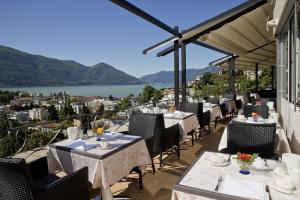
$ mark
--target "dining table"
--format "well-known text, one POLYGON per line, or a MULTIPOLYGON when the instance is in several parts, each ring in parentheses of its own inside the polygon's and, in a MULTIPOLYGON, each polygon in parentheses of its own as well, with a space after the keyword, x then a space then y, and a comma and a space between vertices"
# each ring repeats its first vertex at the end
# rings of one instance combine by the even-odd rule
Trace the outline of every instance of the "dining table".
MULTIPOLYGON (((276 153, 280 155, 281 155, 284 153, 291 153, 291 149, 289 144, 288 139, 286 135, 284 130, 278 122, 276 124, 276 153)), ((227 127, 226 127, 223 132, 221 139, 219 143, 218 150, 219 151, 225 150, 227 147, 227 142, 228 132, 227 127)), ((273 123, 275 122, 271 119, 267 119, 257 122, 255 122, 250 119, 244 118, 240 119, 239 117, 231 119, 233 120, 241 122, 256 124, 269 123, 273 123)))
POLYGON ((197 115, 193 113, 178 111, 174 111, 176 112, 168 112, 163 114, 164 118, 165 127, 167 128, 172 126, 176 124, 179 124, 180 134, 180 138, 181 140, 185 140, 187 136, 188 133, 192 131, 198 131, 200 127, 200 125, 197 118, 197 115))
POLYGON ((222 98, 218 101, 220 101, 220 104, 225 104, 226 111, 229 113, 235 112, 233 113, 237 112, 237 108, 236 105, 235 100, 232 99, 222 98))
POLYGON ((250 169, 250 174, 246 175, 240 173, 240 167, 235 155, 226 154, 206 151, 201 154, 185 172, 174 186, 172 192, 171 200, 205 200, 209 199, 226 200, 247 200, 251 199, 264 200, 293 200, 300 199, 300 184, 296 177, 300 178, 299 173, 295 176, 291 174, 289 177, 295 184, 293 189, 289 190, 285 190, 281 188, 284 181, 280 179, 274 170, 278 165, 278 161, 258 158, 254 161, 250 169), (214 162, 216 157, 221 158, 224 160, 223 164, 219 162, 214 162))
POLYGON ((203 106, 203 113, 209 110, 210 112, 210 121, 213 122, 217 119, 223 119, 223 118, 220 106, 218 104, 204 103, 203 106))
POLYGON ((134 167, 141 167, 142 170, 144 166, 151 163, 151 159, 144 139, 138 136, 134 136, 114 133, 106 133, 100 137, 102 142, 105 140, 109 146, 104 146, 102 147, 96 137, 80 138, 74 141, 71 141, 67 139, 50 145, 47 153, 49 169, 50 172, 55 173, 59 171, 63 171, 68 174, 72 173, 84 167, 88 167, 88 179, 93 188, 100 188, 101 193, 100 195, 103 200, 112 200, 113 198, 110 188, 110 186, 116 183, 120 180, 128 175, 134 167))

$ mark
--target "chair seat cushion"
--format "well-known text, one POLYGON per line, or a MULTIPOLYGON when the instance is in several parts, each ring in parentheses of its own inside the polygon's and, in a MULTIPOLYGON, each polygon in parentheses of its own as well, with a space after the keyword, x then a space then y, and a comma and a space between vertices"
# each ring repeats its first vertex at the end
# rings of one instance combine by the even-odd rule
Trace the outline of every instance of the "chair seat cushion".
POLYGON ((60 179, 61 178, 53 174, 49 174, 41 178, 36 181, 35 182, 36 187, 38 190, 42 190, 44 189, 50 184, 60 179))

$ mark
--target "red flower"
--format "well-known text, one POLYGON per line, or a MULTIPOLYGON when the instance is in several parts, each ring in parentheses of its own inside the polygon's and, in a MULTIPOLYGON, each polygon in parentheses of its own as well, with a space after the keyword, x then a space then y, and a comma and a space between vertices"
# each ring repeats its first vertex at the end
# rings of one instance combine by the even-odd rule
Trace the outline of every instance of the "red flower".
POLYGON ((241 154, 239 154, 238 159, 244 161, 249 161, 251 159, 252 155, 243 153, 241 154))

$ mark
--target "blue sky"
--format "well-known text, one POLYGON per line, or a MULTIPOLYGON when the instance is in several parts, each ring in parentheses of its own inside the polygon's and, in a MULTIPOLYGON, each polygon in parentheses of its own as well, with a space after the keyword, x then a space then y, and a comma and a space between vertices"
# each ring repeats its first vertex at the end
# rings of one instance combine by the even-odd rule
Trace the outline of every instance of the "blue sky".
MULTIPOLYGON (((173 70, 173 54, 158 59, 156 56, 157 51, 146 55, 141 54, 144 49, 172 35, 160 29, 138 17, 119 7, 107 0, 27 0, 23 1, 17 0, 0 0, 0 44, 22 50, 27 52, 65 60, 73 60, 86 65, 91 66, 100 62, 105 62, 114 66, 128 73, 139 77, 145 74, 154 73, 163 70, 173 70)), ((154 16, 172 27, 177 25, 182 29, 186 29, 244 2, 246 0, 130 0, 130 2, 154 16)), ((187 68, 201 68, 206 67, 209 62, 222 56, 221 54, 190 44, 187 49, 187 68)))

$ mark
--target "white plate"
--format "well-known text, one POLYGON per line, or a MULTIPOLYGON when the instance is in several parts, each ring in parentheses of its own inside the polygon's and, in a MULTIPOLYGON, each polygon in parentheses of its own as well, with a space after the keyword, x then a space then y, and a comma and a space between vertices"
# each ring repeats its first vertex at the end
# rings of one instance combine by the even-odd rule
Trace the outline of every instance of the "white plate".
POLYGON ((100 145, 96 148, 102 149, 100 150, 104 150, 111 149, 112 148, 112 144, 110 144, 106 147, 101 147, 100 145))
POLYGON ((299 187, 295 189, 292 190, 286 189, 276 185, 275 183, 271 183, 269 186, 275 190, 283 193, 290 194, 298 194, 300 193, 300 189, 299 187))
POLYGON ((209 164, 216 166, 226 166, 230 164, 230 162, 226 161, 222 163, 218 163, 208 160, 210 159, 205 159, 207 160, 209 164))

